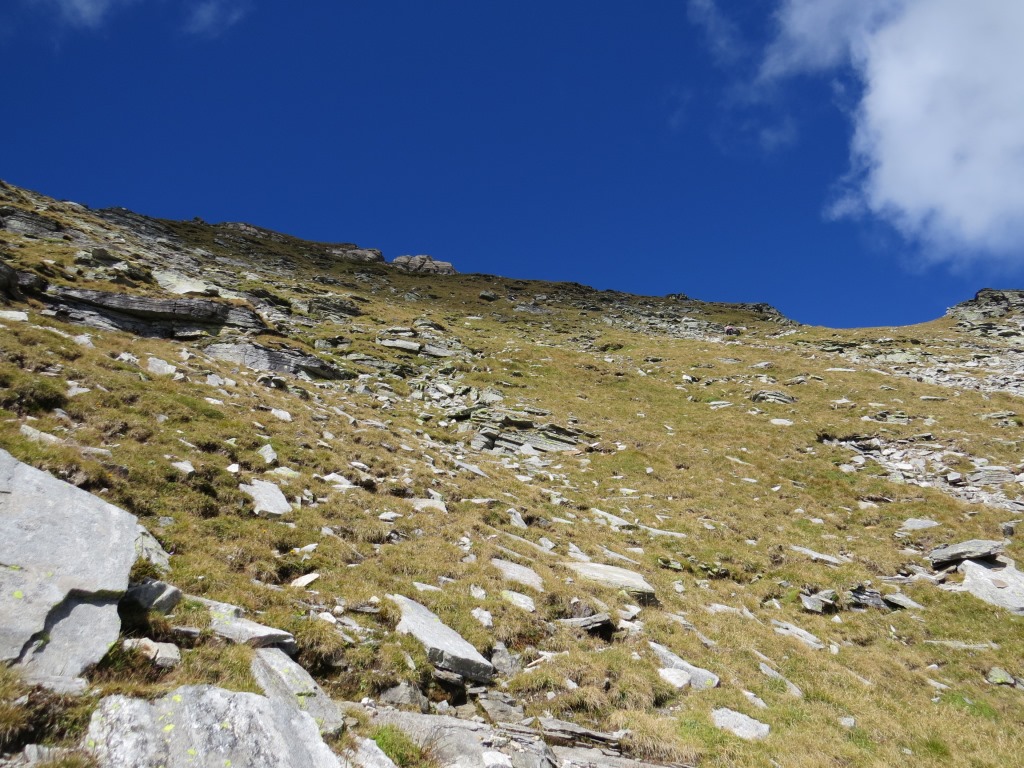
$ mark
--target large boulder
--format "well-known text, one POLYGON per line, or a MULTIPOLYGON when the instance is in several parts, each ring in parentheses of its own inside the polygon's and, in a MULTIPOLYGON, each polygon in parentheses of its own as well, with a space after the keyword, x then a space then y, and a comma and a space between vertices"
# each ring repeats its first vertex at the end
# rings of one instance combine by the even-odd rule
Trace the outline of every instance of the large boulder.
POLYGON ((480 682, 488 682, 494 677, 495 669, 473 646, 454 630, 447 626, 426 607, 406 597, 399 595, 388 595, 388 599, 395 603, 401 611, 401 619, 396 629, 399 633, 412 635, 423 645, 432 664, 440 669, 450 671, 470 680, 480 682))
POLYGON ((341 768, 343 764, 322 739, 314 719, 294 706, 251 693, 233 692, 211 686, 190 686, 180 688, 152 702, 118 695, 105 698, 93 714, 85 740, 86 747, 101 768, 194 768, 198 766, 248 766, 264 768, 341 768))
POLYGON ((136 559, 137 520, 132 515, 88 493, 29 466, 0 449, 0 663, 20 665, 26 677, 58 687, 75 687, 75 679, 88 667, 100 660, 117 638, 121 627, 116 605, 127 588, 130 569, 136 559))

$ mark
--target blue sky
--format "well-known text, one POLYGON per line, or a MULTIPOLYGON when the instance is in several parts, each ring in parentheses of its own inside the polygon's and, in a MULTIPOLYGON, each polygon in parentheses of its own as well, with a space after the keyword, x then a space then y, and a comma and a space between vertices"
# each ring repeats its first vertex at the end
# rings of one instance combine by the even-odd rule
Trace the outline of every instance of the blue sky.
POLYGON ((998 0, 648 0, 638 3, 575 0, 500 2, 311 0, 288 4, 266 0, 7 0, 0 10, 0 57, 5 77, 0 178, 44 193, 97 207, 120 205, 154 216, 250 222, 306 238, 381 248, 387 257, 424 253, 453 262, 460 271, 577 282, 645 294, 683 293, 706 300, 770 302, 798 321, 835 326, 905 324, 933 318, 982 287, 1024 287, 1024 45, 1024 5, 998 0))

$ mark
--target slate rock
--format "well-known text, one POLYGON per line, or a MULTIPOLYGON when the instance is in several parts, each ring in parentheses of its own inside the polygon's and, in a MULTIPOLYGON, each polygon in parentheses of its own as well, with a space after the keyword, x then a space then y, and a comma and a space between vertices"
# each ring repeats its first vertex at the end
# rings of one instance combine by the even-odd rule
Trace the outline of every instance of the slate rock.
POLYGON ((640 574, 621 567, 589 562, 567 562, 563 564, 582 578, 586 579, 610 588, 623 590, 632 595, 642 602, 652 603, 656 601, 655 590, 640 574))
POLYGON ((0 663, 18 664, 27 678, 69 680, 76 678, 89 666, 99 661, 117 638, 121 627, 116 605, 128 586, 128 574, 136 558, 137 521, 132 515, 88 493, 18 461, 7 452, 0 449, 0 663))
POLYGON ((931 562, 933 567, 938 567, 966 560, 972 560, 989 558, 1002 553, 1004 549, 1003 541, 985 540, 969 540, 937 548, 929 553, 928 558, 931 562))
POLYGON ((691 664, 678 656, 665 646, 654 642, 648 643, 662 665, 668 669, 681 670, 689 675, 691 684, 694 690, 705 690, 718 687, 720 683, 719 677, 710 671, 691 664))
POLYGON ((122 605, 127 605, 136 610, 147 611, 153 610, 165 615, 173 611, 182 598, 182 592, 176 587, 163 581, 148 579, 141 583, 130 586, 121 601, 122 605))
POLYGON ((963 582, 958 585, 951 585, 946 588, 952 591, 962 591, 967 592, 984 601, 1005 609, 1017 615, 1024 615, 1024 572, 1019 571, 1011 560, 1004 558, 994 564, 989 562, 964 561, 958 569, 963 575, 963 582))
POLYGON ((182 687, 152 702, 118 695, 103 699, 91 719, 84 743, 101 768, 186 768, 222 766, 273 768, 342 768, 343 763, 324 742, 312 717, 292 706, 251 693, 233 692, 207 685, 182 687))
POLYGON ((404 596, 395 594, 386 596, 401 610, 401 619, 396 629, 399 633, 411 635, 423 645, 427 652, 428 660, 436 667, 458 674, 467 679, 478 682, 489 682, 494 676, 494 667, 469 643, 456 632, 447 626, 426 607, 404 596))
POLYGON ((726 730, 745 740, 760 740, 765 738, 769 735, 770 729, 768 725, 743 714, 727 708, 719 708, 712 711, 712 719, 715 726, 721 729, 726 730))
POLYGON ((239 484, 239 490, 252 498, 254 505, 254 513, 258 515, 262 513, 275 516, 281 516, 292 511, 291 505, 279 487, 272 482, 254 479, 251 485, 239 484))
POLYGON ((403 682, 382 692, 378 697, 378 703, 400 708, 405 707, 410 707, 426 715, 430 710, 430 702, 420 689, 407 682, 403 682))
POLYGON ((491 558, 491 564, 500 571, 505 579, 509 580, 534 589, 540 592, 544 592, 542 577, 531 568, 508 561, 497 558, 491 558))
POLYGON ((214 358, 242 365, 257 371, 274 371, 295 374, 304 373, 311 377, 332 380, 350 379, 355 377, 355 373, 338 367, 315 356, 290 347, 282 346, 272 349, 262 345, 250 342, 212 344, 205 348, 204 352, 214 358))
POLYGON ((284 652, 277 648, 259 648, 254 654, 251 667, 254 676, 270 700, 291 706, 312 716, 322 734, 335 734, 343 729, 344 721, 339 708, 309 674, 306 670, 290 659, 284 652))
POLYGON ((210 631, 219 636, 239 644, 245 644, 255 648, 278 646, 290 650, 295 646, 294 637, 286 631, 257 623, 243 617, 241 607, 193 596, 188 599, 201 603, 207 607, 211 618, 210 631))

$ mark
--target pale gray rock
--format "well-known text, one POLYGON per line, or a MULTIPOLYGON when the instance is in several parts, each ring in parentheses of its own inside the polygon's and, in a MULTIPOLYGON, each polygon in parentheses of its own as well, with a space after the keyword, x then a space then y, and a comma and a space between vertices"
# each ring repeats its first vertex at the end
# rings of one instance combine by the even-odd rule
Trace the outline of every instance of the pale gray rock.
POLYGON ((678 656, 665 646, 651 641, 649 645, 665 669, 680 670, 686 673, 694 690, 705 690, 718 687, 720 683, 719 677, 710 671, 691 664, 678 656))
POLYGON ((967 592, 984 601, 1005 609, 1017 615, 1024 615, 1024 572, 1019 571, 1011 559, 1003 557, 994 563, 965 560, 958 569, 963 575, 963 583, 950 585, 945 589, 967 592))
POLYGON ((422 348, 422 344, 406 339, 379 339, 377 342, 380 346, 416 353, 420 352, 422 348))
POLYGON ((214 634, 239 644, 245 644, 257 648, 279 646, 289 649, 295 646, 294 636, 283 630, 263 625, 242 617, 242 609, 237 606, 197 597, 190 597, 189 599, 199 602, 208 608, 211 619, 210 629, 214 634))
POLYGON ((492 558, 491 563, 501 572, 502 576, 506 579, 534 589, 540 592, 544 592, 543 583, 543 579, 531 568, 498 558, 492 558))
POLYGON ((148 638, 126 639, 122 644, 125 649, 136 651, 151 661, 157 668, 168 669, 176 667, 181 661, 180 651, 177 646, 171 643, 156 642, 148 638))
POLYGON ((766 738, 771 730, 768 725, 743 714, 727 708, 719 708, 712 711, 712 719, 715 726, 723 730, 727 730, 737 736, 746 740, 758 740, 766 738))
POLYGON ((440 275, 453 275, 457 273, 452 264, 444 261, 435 261, 430 255, 403 255, 397 257, 391 262, 392 266, 406 272, 440 275))
POLYGON ((276 452, 273 448, 271 444, 267 443, 258 449, 257 453, 264 461, 267 465, 273 465, 277 463, 278 457, 276 452))
POLYGON ((430 702, 420 689, 407 682, 403 682, 382 692, 377 699, 380 704, 401 708, 410 707, 424 714, 428 713, 430 709, 430 702))
POLYGON ((357 768, 397 768, 396 764, 387 756, 375 742, 368 738, 356 737, 356 750, 345 753, 349 762, 357 768))
POLYGON ((839 566, 843 564, 851 562, 849 558, 843 557, 837 557, 820 553, 804 547, 795 545, 791 545, 790 550, 809 557, 813 562, 822 562, 834 566, 839 566))
POLYGON ((931 519, 923 518, 908 518, 901 526, 899 530, 903 532, 912 532, 936 527, 941 524, 931 519))
POLYGON ((27 678, 69 682, 103 657, 121 631, 116 605, 128 586, 128 574, 136 558, 137 521, 132 515, 84 491, 22 463, 0 449, 0 662, 19 665, 27 678))
POLYGON ((509 590, 502 590, 501 597, 511 604, 527 612, 532 613, 536 612, 536 606, 534 600, 530 597, 521 593, 509 590))
POLYGON ((311 377, 334 380, 355 378, 355 374, 312 355, 290 347, 279 346, 274 349, 250 342, 212 344, 203 351, 213 358, 235 363, 259 371, 274 371, 295 374, 303 373, 311 377))
POLYGON ((147 370, 151 373, 158 376, 170 376, 176 373, 177 369, 175 366, 159 358, 151 357, 147 361, 147 370))
POLYGON ((775 632, 781 635, 793 637, 814 650, 819 650, 824 649, 825 645, 821 640, 812 634, 790 623, 777 621, 773 619, 771 622, 775 632))
POLYGON ((180 688, 152 702, 121 696, 113 696, 103 699, 91 719, 84 743, 101 768, 186 768, 222 766, 273 768, 342 768, 343 764, 324 742, 312 717, 294 707, 251 693, 232 692, 211 686, 189 686, 180 688))
POLYGON ((764 662, 759 662, 759 670, 766 676, 772 679, 780 681, 785 685, 788 693, 798 698, 803 698, 803 694, 800 688, 798 687, 778 672, 764 662))
POLYGON ((966 560, 972 560, 990 558, 1003 553, 1004 545, 1002 541, 986 540, 970 540, 937 548, 931 551, 928 555, 933 567, 937 567, 966 560))
POLYGON ((182 592, 176 587, 163 581, 153 580, 147 580, 142 583, 131 585, 122 599, 122 604, 126 604, 133 608, 144 611, 153 610, 165 615, 173 611, 182 598, 182 592))
POLYGON ((281 516, 292 511, 291 505, 278 486, 271 482, 254 479, 251 485, 239 484, 239 490, 252 498, 254 505, 254 513, 258 515, 262 513, 275 516, 281 516))
POLYGON ((447 626, 426 607, 406 597, 395 594, 387 597, 400 608, 402 618, 396 629, 403 634, 410 634, 422 644, 427 652, 428 659, 435 667, 452 672, 477 682, 489 682, 494 676, 494 667, 470 644, 456 632, 447 626))
POLYGON ((617 566, 586 562, 567 562, 563 565, 583 578, 613 589, 621 589, 634 596, 642 602, 656 602, 655 590, 640 574, 617 566))
POLYGON ((254 677, 271 701, 284 703, 308 714, 314 719, 321 733, 332 734, 339 732, 344 726, 343 717, 338 707, 307 671, 290 659, 284 652, 277 648, 260 648, 254 654, 251 666, 254 677))

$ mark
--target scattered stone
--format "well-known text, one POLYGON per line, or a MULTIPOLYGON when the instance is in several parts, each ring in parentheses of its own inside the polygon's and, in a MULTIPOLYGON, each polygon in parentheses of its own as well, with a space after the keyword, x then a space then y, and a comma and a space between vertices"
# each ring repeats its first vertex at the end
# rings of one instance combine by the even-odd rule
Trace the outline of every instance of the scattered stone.
POLYGON ((382 692, 378 698, 379 703, 399 708, 410 708, 425 714, 430 711, 430 701, 419 689, 408 682, 403 682, 382 692))
POLYGON ((521 593, 516 592, 509 590, 504 590, 500 593, 503 599, 521 609, 530 613, 536 612, 536 606, 534 600, 530 597, 521 593))
POLYGON ((153 662, 154 666, 163 669, 170 669, 180 665, 181 657, 178 647, 171 643, 156 642, 148 638, 126 639, 122 644, 125 649, 134 650, 153 662))
POLYGON ((177 368, 173 365, 159 358, 150 357, 147 361, 147 370, 151 373, 158 376, 169 376, 173 375, 177 372, 177 368))
POLYGON ((821 650, 825 648, 824 643, 814 635, 790 623, 777 621, 773 619, 771 622, 775 632, 782 635, 793 637, 797 639, 809 647, 815 650, 821 650))
POLYGON ((271 482, 254 479, 251 485, 239 484, 239 490, 252 498, 254 505, 254 513, 258 515, 262 513, 275 516, 281 516, 292 511, 291 505, 278 486, 271 482))
POLYGON ((1019 571, 1010 558, 1003 558, 994 563, 965 560, 958 569, 964 576, 962 584, 952 584, 944 587, 951 591, 965 591, 984 601, 1005 609, 1017 615, 1024 615, 1024 572, 1019 571))
POLYGON ((541 577, 531 568, 508 561, 492 557, 491 562, 502 574, 504 578, 534 589, 540 592, 544 592, 543 581, 541 577))
POLYGON ((992 667, 986 675, 986 681, 994 685, 1005 685, 1012 686, 1016 685, 1016 679, 1005 670, 999 667, 992 667))
POLYGON ((927 557, 936 568, 966 560, 974 560, 991 558, 1004 552, 1004 545, 1002 541, 984 540, 971 540, 941 547, 931 551, 927 557))
POLYGON ((766 738, 771 730, 769 726, 741 713, 725 708, 719 708, 712 711, 712 719, 715 726, 721 729, 726 730, 745 740, 760 740, 766 738))
POLYGON ((471 645, 455 631, 443 624, 437 616, 420 604, 404 596, 394 594, 387 597, 401 610, 401 620, 395 630, 403 634, 410 634, 422 644, 427 652, 428 659, 435 667, 450 671, 477 682, 488 682, 494 677, 494 667, 471 645))
POLYGON ((632 595, 642 603, 653 603, 657 602, 654 588, 644 580, 640 574, 620 567, 602 564, 585 562, 567 562, 563 564, 582 578, 586 579, 610 588, 623 590, 632 595))

